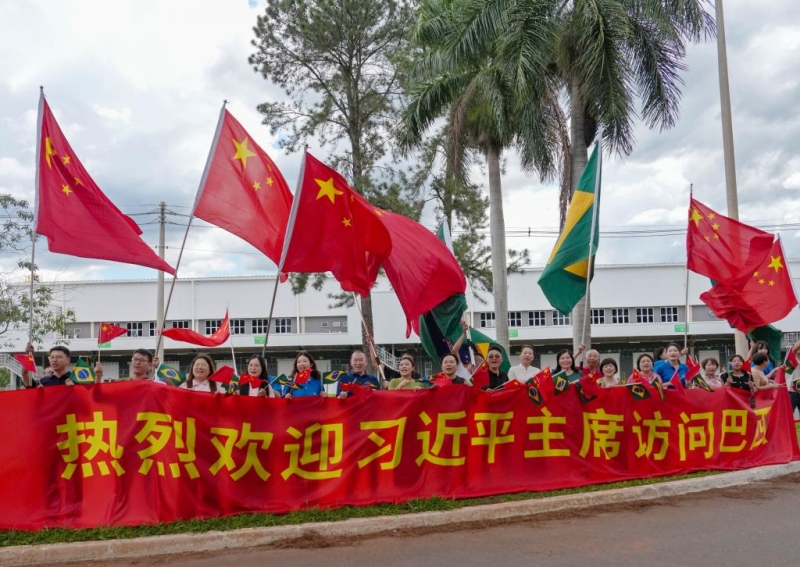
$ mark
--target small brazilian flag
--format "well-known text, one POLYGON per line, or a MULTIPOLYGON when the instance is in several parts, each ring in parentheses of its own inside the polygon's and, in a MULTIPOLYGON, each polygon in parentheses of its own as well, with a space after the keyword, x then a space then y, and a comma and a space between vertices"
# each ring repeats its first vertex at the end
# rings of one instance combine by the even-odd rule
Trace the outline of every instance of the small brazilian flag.
POLYGON ((692 380, 695 384, 704 390, 708 392, 713 392, 713 389, 709 385, 703 376, 698 374, 692 380))
POLYGON ((651 385, 657 390, 662 401, 666 401, 666 395, 664 391, 663 383, 662 383, 660 378, 656 377, 652 382, 651 385))
POLYGON ((566 377, 565 373, 563 371, 551 376, 553 380, 554 386, 554 391, 556 395, 562 394, 568 390, 569 386, 569 382, 566 377))
POLYGON ((328 372, 323 375, 323 384, 333 384, 338 382, 339 380, 346 372, 337 370, 338 371, 334 371, 328 372))
POLYGON ((237 392, 239 386, 240 378, 238 374, 234 373, 231 377, 230 381, 227 385, 227 394, 233 394, 237 392))
POLYGON ((633 397, 637 401, 647 399, 651 397, 651 396, 647 389, 643 384, 639 383, 634 383, 625 385, 633 397))
POLYGON ((531 401, 538 406, 540 405, 545 401, 539 389, 536 385, 530 385, 528 388, 528 396, 531 401))
POLYGON ((88 362, 81 358, 79 358, 75 364, 72 373, 74 382, 80 384, 90 384, 95 382, 95 375, 93 370, 88 362))
POLYGON ((296 384, 294 380, 289 379, 284 373, 275 378, 275 383, 276 383, 282 386, 287 387, 291 389, 300 389, 301 387, 300 385, 296 384))
POLYGON ((175 386, 180 386, 185 380, 185 375, 179 370, 165 364, 161 364, 156 372, 157 376, 167 383, 171 384, 175 386))
MULTIPOLYGON (((574 384, 580 400, 582 404, 586 404, 586 403, 590 402, 598 397, 597 395, 589 395, 584 389, 584 385, 580 381, 576 381, 574 384)), ((597 388, 597 386, 594 387, 597 388)))

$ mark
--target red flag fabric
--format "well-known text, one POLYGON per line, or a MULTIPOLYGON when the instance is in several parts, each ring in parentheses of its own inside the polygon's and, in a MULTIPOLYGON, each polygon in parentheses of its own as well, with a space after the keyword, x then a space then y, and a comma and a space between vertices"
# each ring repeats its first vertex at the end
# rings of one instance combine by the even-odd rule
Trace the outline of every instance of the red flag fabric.
POLYGON ((552 378, 552 373, 550 367, 546 367, 532 378, 533 383, 538 389, 542 399, 545 402, 554 396, 554 384, 552 378))
POLYGON ((37 372, 37 368, 34 359, 32 355, 28 353, 24 353, 20 354, 15 354, 14 357, 22 366, 22 367, 30 372, 35 373, 37 372))
POLYGON ((174 340, 207 347, 221 346, 230 336, 230 332, 229 317, 227 312, 219 327, 214 333, 209 336, 205 336, 189 329, 182 329, 172 328, 163 330, 162 335, 174 340))
POLYGON ((784 366, 779 366, 776 371, 774 381, 776 384, 786 385, 786 371, 784 366))
POLYGON ((698 360, 691 356, 687 356, 686 365, 687 363, 687 370, 686 374, 684 378, 685 382, 688 383, 697 376, 701 374, 702 369, 698 360))
POLYGON ((284 178, 273 161, 229 112, 224 108, 209 158, 209 164, 199 190, 194 215, 239 237, 251 244, 277 264, 279 261, 292 202, 291 192, 284 178))
POLYGON ((471 379, 473 386, 479 388, 484 388, 490 386, 490 378, 487 364, 485 361, 479 365, 479 367, 472 373, 471 379))
POLYGON ((586 375, 580 377, 578 381, 581 386, 581 391, 586 398, 591 398, 599 395, 601 388, 597 382, 597 375, 591 372, 586 375))
POLYGON ((767 256, 750 274, 749 278, 740 289, 717 284, 708 291, 700 295, 700 299, 719 317, 725 319, 735 328, 744 332, 778 321, 787 316, 798 303, 781 243, 778 237, 767 256))
POLYGON ((242 386, 249 384, 254 385, 252 386, 260 387, 261 383, 262 383, 262 379, 256 376, 247 373, 239 374, 239 385, 242 386))
POLYGON ((633 369, 629 382, 637 383, 642 385, 645 389, 651 396, 655 396, 657 392, 650 380, 643 376, 637 369, 633 369))
POLYGON ((332 272, 344 290, 367 295, 376 280, 380 263, 390 254, 392 248, 391 239, 374 208, 365 206, 366 201, 360 200, 341 175, 306 152, 303 178, 293 205, 292 215, 287 232, 287 244, 280 266, 282 272, 332 272))
POLYGON ((102 259, 144 266, 174 274, 174 269, 157 255, 140 237, 142 231, 134 221, 125 215, 106 197, 85 169, 63 134, 43 95, 40 99, 36 186, 37 196, 35 232, 47 237, 49 251, 87 258, 102 259))
POLYGON ((684 395, 685 391, 685 387, 681 382, 680 376, 678 370, 676 370, 669 382, 673 389, 675 391, 681 395, 684 395))
POLYGON ((690 201, 687 237, 687 268, 723 284, 733 286, 744 282, 763 262, 771 248, 773 235, 719 214, 691 197, 690 201))
POLYGON ((127 329, 108 323, 102 323, 100 329, 98 336, 98 344, 106 343, 122 335, 127 334, 127 329))
POLYGON ((219 368, 212 374, 207 378, 211 381, 219 383, 229 384, 235 374, 235 370, 231 367, 226 365, 224 365, 219 368))
POLYGON ((383 267, 407 319, 406 337, 410 336, 413 324, 418 321, 419 316, 429 311, 453 295, 466 293, 466 279, 455 256, 436 235, 416 221, 399 214, 378 209, 374 209, 391 237, 391 252, 383 262, 383 267))
POLYGON ((311 373, 311 369, 306 369, 298 372, 297 373, 294 380, 295 384, 301 385, 305 383, 309 380, 311 373))

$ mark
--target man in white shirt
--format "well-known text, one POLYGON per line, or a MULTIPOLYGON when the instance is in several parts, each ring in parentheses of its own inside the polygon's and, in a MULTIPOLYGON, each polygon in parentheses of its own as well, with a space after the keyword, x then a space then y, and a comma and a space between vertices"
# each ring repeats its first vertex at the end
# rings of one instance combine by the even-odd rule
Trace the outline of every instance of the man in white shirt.
POLYGON ((520 355, 520 364, 510 368, 508 374, 509 380, 516 380, 521 383, 526 383, 534 376, 540 372, 539 368, 532 366, 532 363, 535 355, 534 348, 529 345, 523 345, 520 355))

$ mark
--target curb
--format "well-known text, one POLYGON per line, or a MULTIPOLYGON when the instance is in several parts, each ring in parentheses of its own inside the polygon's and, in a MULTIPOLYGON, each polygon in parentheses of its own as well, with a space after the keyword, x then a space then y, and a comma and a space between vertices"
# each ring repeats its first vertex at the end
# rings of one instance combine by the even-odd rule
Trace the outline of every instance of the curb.
POLYGON ((8 567, 142 558, 185 553, 208 552, 273 545, 304 538, 311 534, 327 537, 372 536, 397 530, 443 526, 441 525, 520 519, 540 514, 637 501, 645 501, 730 487, 800 472, 800 460, 786 464, 762 467, 698 478, 588 493, 469 507, 449 511, 416 513, 294 525, 259 528, 248 528, 223 532, 213 532, 59 544, 31 545, 0 548, 0 564, 8 567))

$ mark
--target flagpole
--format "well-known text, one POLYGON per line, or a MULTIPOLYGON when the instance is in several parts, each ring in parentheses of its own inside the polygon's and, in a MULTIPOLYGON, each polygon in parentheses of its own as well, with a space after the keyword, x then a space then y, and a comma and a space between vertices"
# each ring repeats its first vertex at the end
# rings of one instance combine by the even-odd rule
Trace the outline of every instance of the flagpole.
POLYGON ((378 389, 383 389, 383 383, 385 380, 385 375, 381 367, 379 357, 374 342, 373 338, 368 327, 358 298, 354 292, 351 291, 355 305, 358 309, 367 342, 370 348, 370 354, 374 360, 378 360, 378 372, 380 376, 378 389))
MULTIPOLYGON (((689 279, 688 258, 685 267, 685 315, 684 338, 684 349, 688 349, 689 313, 690 309, 689 298, 689 279)), ((693 183, 690 183, 690 203, 692 202, 693 194, 693 183)))
POLYGON ((589 255, 587 261, 587 277, 584 307, 583 325, 581 335, 581 344, 585 344, 586 338, 586 329, 589 318, 590 298, 590 287, 594 265, 594 254, 595 243, 594 241, 599 212, 599 204, 601 187, 602 167, 602 148, 600 135, 602 131, 598 128, 595 142, 597 155, 597 167, 594 192, 594 204, 592 214, 592 220, 590 229, 589 248, 589 255))
POLYGON ((37 139, 35 172, 34 220, 33 227, 31 231, 31 239, 32 243, 31 254, 29 302, 29 330, 28 343, 33 345, 34 323, 34 296, 35 274, 35 253, 36 231, 38 223, 38 208, 39 204, 40 182, 39 169, 42 140, 42 130, 44 99, 43 86, 40 86, 40 98, 38 107, 37 130, 37 139))
POLYGON ((219 140, 220 134, 224 119, 225 108, 228 100, 224 100, 220 110, 218 122, 205 167, 200 181, 196 198, 187 225, 175 267, 175 270, 161 320, 159 322, 157 343, 155 351, 159 352, 163 338, 162 332, 164 328, 174 289, 188 234, 194 218, 194 212, 204 189, 219 140))
POLYGON ((228 339, 230 346, 232 357, 232 362, 235 374, 239 375, 238 374, 235 357, 232 328, 230 326, 229 308, 229 304, 226 302, 226 315, 228 319, 229 331, 229 335, 228 339))
POLYGON ((279 263, 268 316, 264 343, 262 349, 262 356, 264 358, 271 327, 278 286, 292 236, 294 231, 303 183, 308 145, 306 144, 304 147, 300 170, 291 208, 279 263))

